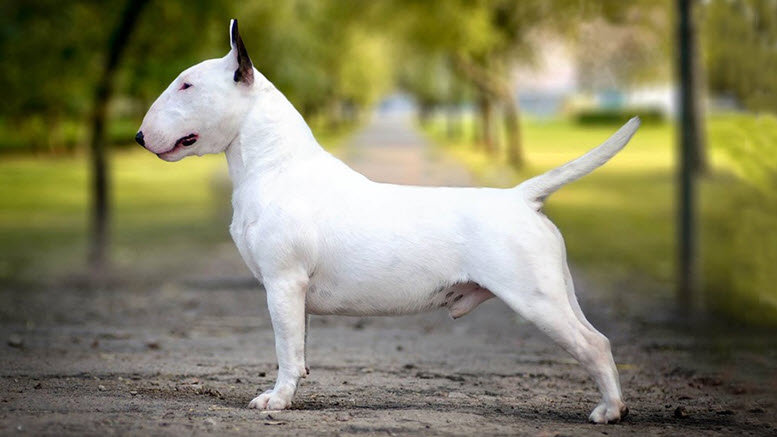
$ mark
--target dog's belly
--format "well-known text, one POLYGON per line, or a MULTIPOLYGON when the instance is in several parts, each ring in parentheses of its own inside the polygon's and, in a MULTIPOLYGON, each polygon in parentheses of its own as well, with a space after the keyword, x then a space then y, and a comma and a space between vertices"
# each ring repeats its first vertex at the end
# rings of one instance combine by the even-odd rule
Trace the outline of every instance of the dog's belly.
POLYGON ((366 284, 356 287, 352 284, 344 284, 340 287, 331 287, 313 282, 309 287, 306 300, 306 311, 312 314, 325 315, 372 316, 387 316, 419 313, 442 308, 447 309, 453 318, 458 318, 468 313, 482 302, 494 296, 490 291, 473 282, 462 282, 432 286, 420 284, 411 288, 388 288, 380 284, 366 284))

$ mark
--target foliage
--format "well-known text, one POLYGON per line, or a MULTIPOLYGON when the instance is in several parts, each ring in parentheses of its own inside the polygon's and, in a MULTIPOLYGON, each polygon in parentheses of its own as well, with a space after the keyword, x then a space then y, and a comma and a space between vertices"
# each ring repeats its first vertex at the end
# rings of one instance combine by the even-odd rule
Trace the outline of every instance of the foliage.
POLYGON ((242 18, 241 32, 255 66, 283 92, 307 116, 326 114, 331 117, 342 117, 371 105, 390 87, 393 72, 391 48, 382 33, 370 31, 372 20, 371 7, 366 4, 356 8, 352 2, 332 1, 295 0, 282 2, 237 2, 234 13, 242 18))
MULTIPOLYGON (((153 2, 153 13, 143 12, 119 71, 114 102, 111 107, 113 118, 123 124, 139 124, 140 118, 152 101, 179 72, 206 58, 224 56, 228 50, 228 21, 234 16, 241 17, 243 37, 255 64, 308 118, 353 119, 364 108, 371 106, 393 85, 392 47, 386 34, 375 31, 371 6, 333 0, 293 0, 281 2, 241 1, 214 2, 209 0, 171 0, 153 2)), ((103 50, 111 26, 118 21, 121 1, 71 0, 60 2, 46 0, 4 1, 4 12, 0 17, 0 56, 4 60, 0 73, 0 86, 4 91, 4 104, 0 109, 0 149, 70 150, 85 140, 82 127, 89 112, 98 73, 106 55, 103 50)))
MULTIPOLYGON (((581 86, 624 85, 647 79, 667 77, 672 16, 669 0, 620 2, 565 0, 492 0, 425 2, 410 0, 387 0, 368 2, 333 0, 246 1, 170 0, 153 2, 153 13, 144 13, 121 68, 112 115, 128 124, 138 121, 144 110, 178 72, 206 57, 223 56, 227 50, 226 22, 233 16, 241 18, 243 36, 256 66, 309 118, 323 118, 329 121, 352 120, 397 83, 427 106, 473 101, 477 92, 487 92, 502 103, 512 100, 514 93, 509 78, 514 63, 530 64, 544 37, 561 38, 573 43, 580 62, 581 86)), ((39 150, 72 149, 84 140, 81 125, 89 106, 96 74, 103 59, 102 47, 119 10, 120 1, 74 0, 7 0, 0 21, 0 55, 4 61, 0 74, 0 87, 5 90, 3 106, 0 110, 0 149, 33 147, 39 150)), ((711 85, 715 91, 733 92, 750 107, 764 109, 776 101, 768 64, 774 64, 774 3, 757 0, 716 0, 704 3, 705 37, 711 85)))
POLYGON ((769 0, 710 0, 706 6, 703 32, 709 87, 713 92, 733 94, 747 109, 777 112, 777 77, 774 73, 777 67, 777 2, 769 0))
POLYGON ((628 87, 647 82, 667 82, 671 77, 671 59, 673 35, 670 1, 663 0, 648 2, 643 1, 631 2, 603 2, 588 7, 602 7, 597 11, 588 11, 585 21, 579 25, 574 38, 570 38, 576 57, 579 85, 582 89, 598 91, 599 90, 628 87))
POLYGON ((634 116, 639 116, 643 124, 648 123, 656 123, 665 121, 665 114, 659 109, 654 109, 644 108, 646 109, 632 110, 602 109, 584 109, 575 112, 574 117, 577 122, 581 124, 600 124, 619 125, 624 123, 634 116))
POLYGON ((114 21, 116 13, 100 5, 98 1, 68 2, 63 6, 60 1, 46 0, 10 0, 3 3, 3 12, 0 16, 0 58, 3 62, 0 72, 0 87, 3 91, 3 103, 0 107, 0 118, 13 129, 4 130, 4 142, 38 149, 58 147, 65 141, 62 122, 67 119, 83 117, 88 109, 92 94, 92 84, 96 79, 96 68, 99 64, 99 55, 90 48, 96 40, 102 42, 107 39, 107 29, 102 26, 73 26, 73 23, 100 23, 106 20, 114 21))
POLYGON ((178 0, 154 1, 139 20, 138 27, 134 32, 121 68, 118 93, 124 98, 125 106, 116 108, 119 115, 136 117, 144 112, 150 104, 180 72, 206 57, 223 56, 229 49, 226 25, 230 17, 223 15, 224 11, 211 1, 203 0, 184 1, 178 0), (168 29, 174 32, 160 34, 160 29, 168 29))
MULTIPOLYGON (((515 79, 511 73, 518 64, 525 65, 533 63, 537 51, 544 48, 543 41, 548 38, 575 40, 579 35, 581 24, 598 20, 619 25, 622 32, 612 40, 626 40, 628 44, 615 44, 606 57, 600 49, 594 57, 584 42, 576 46, 582 60, 595 59, 613 63, 620 76, 655 76, 668 64, 664 56, 659 63, 657 54, 663 54, 656 41, 665 41, 666 1, 604 2, 556 0, 417 2, 410 0, 393 0, 397 29, 393 32, 403 34, 403 43, 416 58, 411 57, 401 77, 403 86, 419 100, 422 118, 436 106, 458 104, 465 95, 476 102, 480 116, 480 141, 486 150, 494 152, 492 129, 495 119, 501 115, 507 128, 505 138, 508 147, 504 150, 511 165, 519 168, 524 162, 515 79), (501 114, 495 111, 495 107, 501 108, 501 114)), ((590 67, 601 64, 581 61, 584 80, 586 72, 600 74, 599 70, 590 67)))
POLYGON ((90 82, 95 80, 94 67, 98 60, 94 51, 88 48, 91 41, 104 41, 107 35, 106 29, 99 26, 74 27, 72 23, 99 23, 113 14, 98 6, 98 2, 72 2, 62 9, 58 1, 37 0, 33 1, 5 1, 0 20, 0 56, 3 60, 3 67, 0 71, 0 86, 4 91, 4 103, 0 108, 0 115, 5 117, 22 115, 31 112, 39 112, 45 115, 83 113, 91 95, 90 82))

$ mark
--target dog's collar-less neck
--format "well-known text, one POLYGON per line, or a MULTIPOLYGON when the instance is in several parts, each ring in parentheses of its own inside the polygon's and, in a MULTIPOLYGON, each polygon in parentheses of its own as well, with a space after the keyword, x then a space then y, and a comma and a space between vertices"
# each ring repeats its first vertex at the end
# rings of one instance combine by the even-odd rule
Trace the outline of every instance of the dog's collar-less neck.
POLYGON ((242 125, 236 137, 225 150, 230 176, 235 189, 247 179, 271 177, 273 173, 283 169, 292 164, 295 159, 323 149, 319 146, 306 123, 290 102, 274 86, 256 95, 256 101, 242 125))

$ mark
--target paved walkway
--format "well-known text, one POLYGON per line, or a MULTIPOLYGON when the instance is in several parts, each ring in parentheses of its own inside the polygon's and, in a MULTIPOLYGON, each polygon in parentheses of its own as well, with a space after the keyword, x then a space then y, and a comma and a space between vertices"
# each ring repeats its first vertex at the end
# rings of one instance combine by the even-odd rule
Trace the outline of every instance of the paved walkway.
MULTIPOLYGON (((593 323, 611 338, 631 414, 625 423, 607 427, 586 424, 587 415, 599 400, 596 389, 582 369, 557 347, 494 298, 460 320, 452 321, 443 311, 413 316, 390 318, 313 317, 308 354, 311 373, 298 392, 293 410, 268 413, 245 409, 249 399, 272 385, 276 372, 272 331, 262 291, 238 281, 232 284, 173 282, 159 286, 106 291, 67 289, 2 293, 0 300, 13 316, 0 322, 0 336, 8 342, 0 346, 0 435, 457 435, 608 436, 619 435, 773 435, 777 405, 774 394, 777 377, 739 378, 744 371, 757 375, 776 361, 773 348, 764 354, 757 337, 728 337, 728 342, 711 342, 708 333, 696 336, 638 322, 623 313, 612 313, 613 304, 605 295, 597 296, 578 274, 579 292, 584 309, 593 323)), ((402 118, 377 118, 342 153, 353 166, 379 181, 425 184, 467 185, 472 180, 462 167, 433 151, 402 118)), ((242 271, 235 250, 212 256, 227 271, 242 271)), ((635 300, 624 289, 618 300, 635 300)))
POLYGON ((449 157, 430 147, 427 141, 412 128, 412 120, 408 115, 396 115, 375 116, 368 126, 356 135, 341 156, 351 166, 358 171, 376 181, 394 183, 416 185, 424 185, 469 186, 474 184, 468 171, 449 157))

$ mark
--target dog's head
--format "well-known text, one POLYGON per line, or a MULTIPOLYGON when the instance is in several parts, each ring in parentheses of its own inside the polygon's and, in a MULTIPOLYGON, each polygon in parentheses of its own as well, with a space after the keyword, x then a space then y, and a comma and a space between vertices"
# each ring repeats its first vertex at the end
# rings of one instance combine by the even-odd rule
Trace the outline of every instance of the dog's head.
POLYGON ((166 161, 177 161, 187 156, 223 152, 237 135, 243 120, 253 104, 255 92, 258 88, 256 80, 265 80, 254 69, 238 30, 237 20, 231 20, 230 27, 231 50, 225 57, 204 61, 182 72, 157 99, 148 111, 136 136, 137 142, 166 161))

